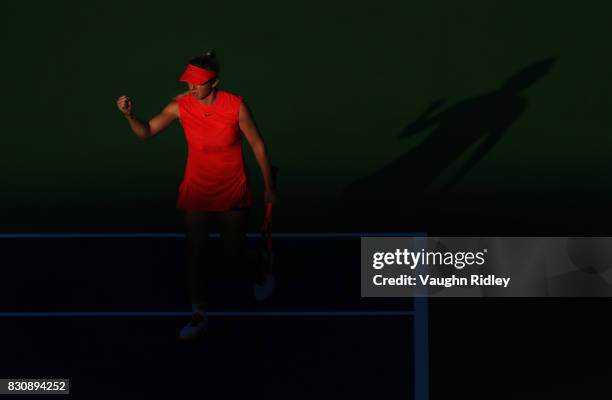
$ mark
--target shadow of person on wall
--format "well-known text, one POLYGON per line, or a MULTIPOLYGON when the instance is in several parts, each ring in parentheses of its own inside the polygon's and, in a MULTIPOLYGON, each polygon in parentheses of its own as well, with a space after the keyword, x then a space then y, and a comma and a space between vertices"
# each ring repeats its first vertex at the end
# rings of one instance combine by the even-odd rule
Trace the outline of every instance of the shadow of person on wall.
POLYGON ((424 140, 409 151, 372 174, 350 183, 343 192, 342 201, 344 210, 366 207, 379 214, 375 217, 380 222, 380 218, 390 217, 395 218, 415 213, 420 206, 435 199, 441 199, 489 152, 502 137, 508 129, 526 110, 528 103, 524 91, 548 74, 556 60, 554 56, 530 64, 509 78, 496 90, 463 101, 444 110, 436 112, 444 104, 446 100, 435 100, 423 114, 401 131, 400 139, 416 135, 430 128, 434 129, 424 140), (439 188, 433 191, 427 189, 453 164, 459 161, 463 155, 467 158, 452 176, 439 188))

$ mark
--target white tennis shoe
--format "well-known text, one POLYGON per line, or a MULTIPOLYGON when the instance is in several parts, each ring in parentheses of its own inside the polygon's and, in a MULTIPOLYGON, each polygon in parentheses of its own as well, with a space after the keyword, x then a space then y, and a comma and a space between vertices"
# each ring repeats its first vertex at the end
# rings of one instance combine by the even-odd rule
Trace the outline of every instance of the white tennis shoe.
POLYGON ((256 279, 253 286, 255 299, 258 301, 262 301, 268 298, 273 294, 276 284, 276 279, 274 273, 265 273, 262 280, 259 283, 256 279))
POLYGON ((206 332, 208 328, 208 319, 206 315, 199 312, 195 312, 192 316, 191 320, 186 326, 181 329, 179 336, 179 340, 184 341, 194 341, 200 339, 206 332))

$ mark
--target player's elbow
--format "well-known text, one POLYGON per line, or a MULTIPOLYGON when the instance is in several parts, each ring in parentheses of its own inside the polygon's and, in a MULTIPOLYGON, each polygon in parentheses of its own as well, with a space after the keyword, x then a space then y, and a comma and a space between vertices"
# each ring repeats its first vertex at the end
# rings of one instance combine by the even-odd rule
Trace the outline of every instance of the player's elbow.
POLYGON ((152 137, 154 136, 151 131, 144 131, 137 135, 138 139, 141 141, 146 141, 152 137))
POLYGON ((158 129, 154 126, 153 126, 149 123, 147 123, 146 128, 144 132, 144 135, 140 138, 144 141, 149 139, 153 137, 158 133, 159 133, 160 129, 158 129))

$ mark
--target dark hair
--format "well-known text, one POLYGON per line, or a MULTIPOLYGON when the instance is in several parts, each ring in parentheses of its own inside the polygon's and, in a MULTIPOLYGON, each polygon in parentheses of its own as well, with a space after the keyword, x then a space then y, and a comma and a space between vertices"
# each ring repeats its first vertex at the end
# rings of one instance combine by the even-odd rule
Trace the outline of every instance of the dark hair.
POLYGON ((189 64, 194 65, 198 67, 213 71, 219 74, 220 70, 219 62, 216 58, 216 53, 214 49, 211 49, 200 55, 193 57, 189 62, 189 64))

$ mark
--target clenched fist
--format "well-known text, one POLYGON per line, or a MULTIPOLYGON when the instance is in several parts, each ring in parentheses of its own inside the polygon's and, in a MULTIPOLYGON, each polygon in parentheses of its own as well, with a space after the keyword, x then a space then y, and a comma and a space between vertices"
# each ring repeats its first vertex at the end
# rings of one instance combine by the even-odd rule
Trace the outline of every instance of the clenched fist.
POLYGON ((132 114, 132 102, 129 96, 125 95, 123 95, 118 98, 116 103, 119 110, 126 116, 131 116, 132 114))

